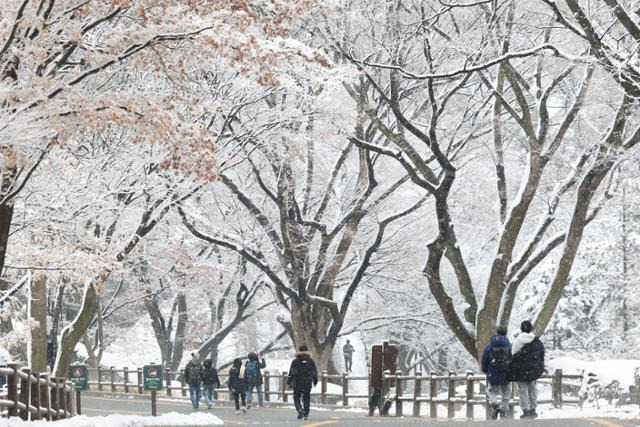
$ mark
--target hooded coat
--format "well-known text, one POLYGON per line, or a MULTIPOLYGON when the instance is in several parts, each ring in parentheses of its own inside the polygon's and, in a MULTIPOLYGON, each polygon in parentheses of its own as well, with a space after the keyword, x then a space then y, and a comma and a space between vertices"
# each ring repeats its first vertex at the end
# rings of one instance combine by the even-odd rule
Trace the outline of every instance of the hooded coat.
POLYGON ((239 393, 241 394, 246 392, 246 386, 245 369, 243 365, 241 359, 235 359, 232 367, 229 372, 228 386, 232 393, 239 393))
POLYGON ((296 353, 296 357, 291 364, 287 383, 297 390, 309 390, 318 383, 317 369, 315 363, 311 358, 311 354, 306 351, 296 353))
POLYGON ((509 371, 499 371, 491 364, 493 349, 499 347, 506 347, 508 351, 508 358, 511 363, 511 345, 507 337, 503 335, 496 335, 491 338, 490 343, 485 347, 481 363, 482 372, 486 373, 488 382, 493 385, 507 385, 510 381, 509 371))
POLYGON ((522 332, 515 339, 512 347, 513 353, 512 361, 510 366, 511 380, 519 382, 527 382, 534 381, 541 377, 544 371, 544 361, 545 353, 543 344, 534 334, 530 333, 522 332))
POLYGON ((206 359, 203 363, 203 384, 208 386, 213 384, 217 388, 221 387, 220 381, 218 376, 217 369, 212 366, 212 359, 206 359))

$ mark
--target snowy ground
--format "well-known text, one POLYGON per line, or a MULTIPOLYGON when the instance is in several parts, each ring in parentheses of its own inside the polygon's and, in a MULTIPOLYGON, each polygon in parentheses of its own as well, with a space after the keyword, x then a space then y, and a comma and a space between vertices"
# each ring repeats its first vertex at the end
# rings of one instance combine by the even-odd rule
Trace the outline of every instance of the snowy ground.
MULTIPOLYGON (((168 425, 175 426, 191 426, 198 425, 202 426, 219 425, 223 424, 222 420, 211 414, 207 413, 181 414, 173 412, 154 417, 149 416, 127 415, 115 415, 91 417, 85 416, 79 416, 66 420, 55 421, 54 425, 64 427, 93 427, 98 426, 103 427, 164 426, 168 425)), ((29 422, 11 418, 8 422, 7 427, 46 426, 52 426, 51 422, 45 421, 35 421, 29 422)))

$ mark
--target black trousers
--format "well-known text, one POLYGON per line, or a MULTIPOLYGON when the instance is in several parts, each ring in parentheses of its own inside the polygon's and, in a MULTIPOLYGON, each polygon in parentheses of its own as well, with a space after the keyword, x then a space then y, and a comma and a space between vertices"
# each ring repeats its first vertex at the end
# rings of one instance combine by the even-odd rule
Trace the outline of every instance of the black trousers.
POLYGON ((246 405, 246 394, 247 393, 244 392, 240 393, 233 393, 236 411, 240 409, 240 404, 239 400, 241 399, 242 405, 244 408, 246 405))
POLYGON ((310 388, 302 389, 294 388, 294 402, 297 413, 303 410, 303 415, 308 416, 310 409, 310 394, 311 390, 310 388), (300 402, 302 397, 302 403, 300 402))

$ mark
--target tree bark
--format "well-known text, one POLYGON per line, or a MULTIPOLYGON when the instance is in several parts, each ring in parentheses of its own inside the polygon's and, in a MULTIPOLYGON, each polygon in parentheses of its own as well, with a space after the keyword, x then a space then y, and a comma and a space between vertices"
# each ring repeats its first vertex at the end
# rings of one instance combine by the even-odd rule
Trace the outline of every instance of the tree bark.
POLYGON ((61 336, 59 340, 58 351, 53 371, 54 375, 60 377, 66 376, 66 372, 68 367, 71 363, 74 356, 75 347, 82 337, 91 323, 98 307, 98 301, 99 295, 98 290, 100 286, 106 278, 107 272, 101 272, 100 276, 86 284, 80 311, 74 320, 64 328, 61 336))
POLYGON ((31 363, 31 369, 35 372, 47 372, 47 277, 43 274, 36 274, 31 281, 30 288, 30 322, 34 323, 30 325, 31 341, 31 353, 30 357, 31 363))
POLYGON ((11 225, 14 206, 13 202, 9 202, 8 204, 0 205, 0 276, 1 278, 4 269, 6 254, 8 243, 10 229, 11 225))

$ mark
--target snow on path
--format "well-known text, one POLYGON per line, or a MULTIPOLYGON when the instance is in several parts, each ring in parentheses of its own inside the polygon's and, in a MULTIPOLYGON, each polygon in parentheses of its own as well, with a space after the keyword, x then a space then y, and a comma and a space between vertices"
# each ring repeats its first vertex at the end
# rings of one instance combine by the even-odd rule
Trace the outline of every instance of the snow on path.
MULTIPOLYGON (((97 426, 106 427, 149 426, 197 426, 223 425, 223 421, 214 415, 208 413, 180 414, 175 412, 172 412, 155 417, 132 415, 121 415, 95 416, 91 417, 85 416, 78 416, 64 420, 56 421, 53 425, 64 427, 93 427, 97 426)), ((30 422, 17 419, 10 419, 7 427, 27 427, 36 426, 43 427, 52 425, 50 421, 34 421, 30 422)))

